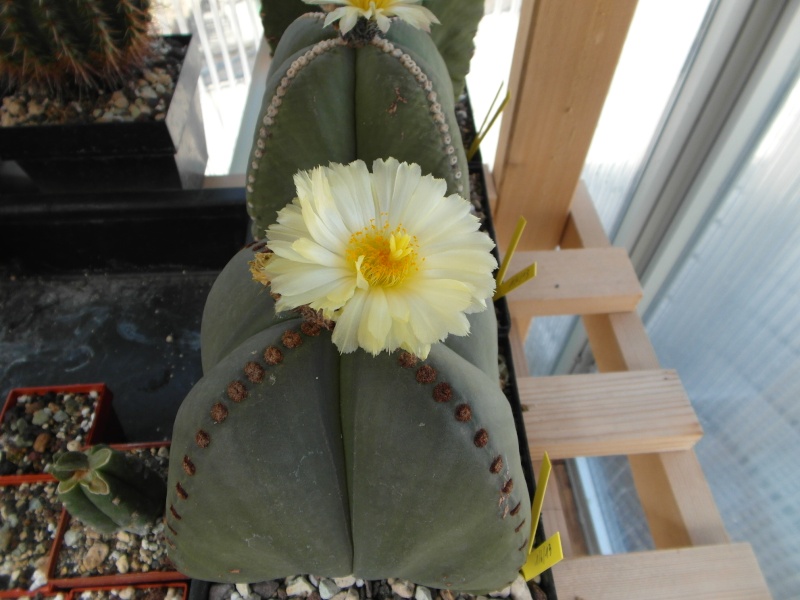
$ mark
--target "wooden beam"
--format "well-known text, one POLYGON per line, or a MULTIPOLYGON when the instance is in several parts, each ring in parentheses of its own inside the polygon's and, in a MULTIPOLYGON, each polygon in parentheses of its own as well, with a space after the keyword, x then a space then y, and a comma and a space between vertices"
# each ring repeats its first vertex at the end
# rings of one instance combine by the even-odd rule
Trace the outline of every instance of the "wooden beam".
POLYGON ((702 429, 675 371, 656 370, 638 372, 518 378, 521 403, 528 408, 523 414, 531 455, 534 460, 540 460, 546 450, 552 459, 648 453, 691 449, 702 436, 702 429))
POLYGON ((629 456, 629 460, 638 494, 649 523, 652 535, 658 548, 676 548, 691 545, 723 544, 730 540, 700 464, 694 451, 629 456))
POLYGON ((584 181, 580 181, 571 202, 570 213, 560 243, 561 249, 598 248, 605 248, 611 245, 584 181))
POLYGON ((769 600, 771 596, 750 544, 738 543, 692 548, 602 556, 592 556, 564 560, 552 569, 559 598, 593 600, 720 600, 769 600))
POLYGON ((537 276, 508 294, 507 298, 511 311, 525 330, 534 316, 576 315, 631 311, 635 309, 642 295, 642 290, 626 251, 620 248, 519 252, 513 255, 507 274, 512 275, 533 262, 537 262, 537 276))
MULTIPOLYGON (((635 484, 657 548, 676 548, 694 544, 726 543, 729 539, 722 519, 696 456, 692 450, 681 452, 633 455, 629 459, 635 484)), ((660 363, 640 318, 635 311, 605 315, 584 315, 583 321, 598 368, 603 373, 660 369, 660 363)), ((564 240, 572 246, 582 247, 607 248, 609 244, 594 206, 584 188, 580 187, 576 194, 568 224, 564 232, 564 240)))
POLYGON ((499 155, 494 168, 499 197, 495 225, 501 247, 506 245, 520 214, 528 219, 528 228, 521 249, 552 249, 557 245, 564 227, 572 198, 623 46, 636 4, 636 0, 536 0, 532 9, 528 7, 521 17, 530 19, 529 23, 520 22, 520 32, 527 38, 517 40, 519 51, 514 58, 510 91, 515 101, 501 127, 499 155))

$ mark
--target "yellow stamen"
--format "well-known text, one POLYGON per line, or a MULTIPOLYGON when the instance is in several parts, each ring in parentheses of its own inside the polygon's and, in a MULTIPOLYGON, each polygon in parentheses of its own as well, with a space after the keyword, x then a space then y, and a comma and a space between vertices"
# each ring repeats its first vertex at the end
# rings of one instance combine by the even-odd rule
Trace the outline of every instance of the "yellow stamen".
POLYGON ((357 232, 352 235, 348 244, 347 257, 355 266, 357 272, 369 286, 392 287, 402 283, 417 267, 417 257, 415 240, 400 226, 392 232, 388 232, 388 225, 380 229, 373 224, 369 228, 357 232))
POLYGON ((380 10, 390 8, 395 4, 395 0, 348 0, 349 5, 360 9, 366 11, 373 7, 370 6, 374 4, 374 8, 380 10))

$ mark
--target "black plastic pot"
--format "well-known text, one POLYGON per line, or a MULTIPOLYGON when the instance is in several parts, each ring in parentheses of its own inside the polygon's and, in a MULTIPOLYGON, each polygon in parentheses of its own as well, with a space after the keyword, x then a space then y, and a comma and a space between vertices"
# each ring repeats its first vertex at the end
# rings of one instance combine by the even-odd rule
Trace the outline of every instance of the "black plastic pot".
POLYGON ((202 184, 207 158, 198 83, 202 62, 198 39, 188 35, 165 36, 172 43, 186 47, 186 53, 165 120, 161 121, 22 126, 0 128, 0 158, 9 161, 15 161, 40 192, 100 191, 197 188, 202 184))
POLYGON ((189 269, 220 270, 244 244, 249 222, 245 207, 245 194, 243 188, 220 188, 216 189, 88 194, 14 194, 0 197, 0 263, 17 273, 87 271, 156 271, 189 269))

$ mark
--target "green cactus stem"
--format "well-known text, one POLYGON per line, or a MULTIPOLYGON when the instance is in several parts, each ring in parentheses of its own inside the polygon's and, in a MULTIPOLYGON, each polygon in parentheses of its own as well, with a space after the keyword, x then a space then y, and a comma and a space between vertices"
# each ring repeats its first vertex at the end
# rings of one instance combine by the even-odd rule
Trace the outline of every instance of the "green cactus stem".
POLYGON ((401 161, 419 164, 423 172, 447 181, 449 192, 468 197, 467 165, 454 110, 454 98, 447 69, 429 35, 400 21, 395 21, 385 36, 377 30, 368 42, 349 34, 346 41, 333 26, 323 27, 323 13, 309 13, 295 21, 285 32, 273 58, 258 128, 255 135, 247 176, 247 203, 256 240, 262 237, 267 226, 274 222, 277 211, 291 201, 295 194, 293 175, 299 171, 332 162, 347 163, 360 158, 369 165, 376 159, 391 156, 401 161))
POLYGON ((103 445, 96 445, 83 452, 68 452, 60 456, 53 467, 52 473, 60 482, 57 488, 57 495, 72 516, 102 533, 107 534, 122 530, 141 534, 149 524, 160 518, 163 513, 166 494, 166 487, 160 476, 131 455, 103 445))
POLYGON ((326 328, 295 313, 274 315, 274 301, 264 286, 251 279, 248 266, 264 245, 256 244, 239 252, 223 270, 209 295, 203 317, 201 340, 204 376, 182 403, 174 426, 166 513, 171 558, 182 573, 211 581, 250 582, 304 573, 335 577, 351 574, 364 578, 399 577, 433 587, 475 592, 497 590, 512 582, 527 556, 530 507, 510 408, 498 385, 496 322, 492 310, 469 315, 473 335, 435 345, 424 362, 402 351, 373 357, 361 351, 340 356, 326 328))
POLYGON ((150 0, 0 0, 0 77, 13 86, 32 84, 42 85, 59 90, 72 86, 95 87, 108 83, 117 83, 133 70, 141 65, 149 47, 150 0))
MULTIPOLYGON (((474 39, 481 19, 484 13, 484 0, 425 0, 420 4, 432 11, 441 23, 432 26, 430 35, 445 62, 452 81, 454 96, 458 97, 463 93, 470 60, 475 51, 474 39)), ((262 0, 261 18, 266 38, 274 52, 284 32, 292 22, 303 14, 322 11, 320 6, 307 4, 301 0, 262 0)))

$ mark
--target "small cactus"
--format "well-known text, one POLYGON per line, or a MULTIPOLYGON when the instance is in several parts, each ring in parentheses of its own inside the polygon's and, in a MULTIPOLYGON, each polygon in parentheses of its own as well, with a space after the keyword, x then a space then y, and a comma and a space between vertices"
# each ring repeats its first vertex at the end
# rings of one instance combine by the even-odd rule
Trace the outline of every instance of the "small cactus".
POLYGON ((96 445, 83 452, 68 452, 60 456, 52 468, 52 473, 60 482, 57 488, 58 497, 72 516, 101 533, 108 534, 122 530, 141 534, 147 525, 157 520, 163 513, 167 487, 160 476, 134 457, 104 445, 96 445))
POLYGON ((31 84, 42 85, 57 90, 73 87, 97 87, 105 83, 117 83, 133 70, 141 65, 149 48, 150 0, 0 0, 0 83, 12 86, 31 84))

